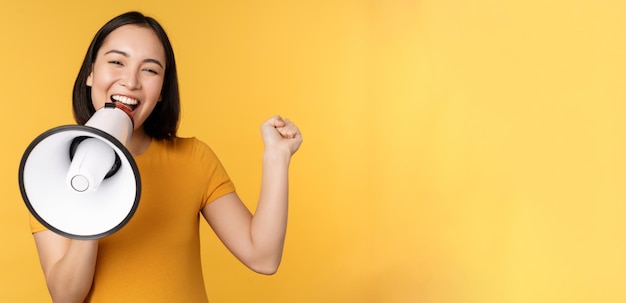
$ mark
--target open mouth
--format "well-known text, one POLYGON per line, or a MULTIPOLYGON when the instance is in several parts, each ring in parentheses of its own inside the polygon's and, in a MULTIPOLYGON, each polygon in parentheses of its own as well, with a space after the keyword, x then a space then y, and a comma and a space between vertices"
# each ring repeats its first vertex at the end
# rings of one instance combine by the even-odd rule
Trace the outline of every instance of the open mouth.
POLYGON ((115 95, 111 96, 111 101, 116 104, 116 107, 123 107, 127 109, 128 109, 128 111, 132 113, 137 107, 139 105, 139 101, 135 99, 126 96, 118 95, 115 95))

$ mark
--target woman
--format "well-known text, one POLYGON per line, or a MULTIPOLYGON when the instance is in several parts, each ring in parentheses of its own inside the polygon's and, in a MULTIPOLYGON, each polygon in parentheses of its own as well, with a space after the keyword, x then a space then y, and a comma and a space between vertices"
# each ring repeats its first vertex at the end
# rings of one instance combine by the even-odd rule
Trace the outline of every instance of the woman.
POLYGON ((252 215, 235 192, 234 186, 216 156, 206 144, 194 138, 181 138, 176 136, 180 109, 175 57, 167 35, 157 21, 138 12, 130 12, 113 18, 98 31, 89 48, 74 86, 73 101, 74 116, 79 124, 84 124, 94 112, 108 102, 114 102, 131 110, 134 123, 134 132, 126 147, 135 158, 142 180, 142 195, 138 210, 128 224, 113 235, 97 240, 78 240, 65 238, 48 230, 33 220, 32 229, 49 291, 54 302, 207 302, 200 261, 199 214, 203 216, 228 249, 244 264, 258 273, 275 274, 281 260, 287 220, 288 169, 291 156, 296 152, 303 139, 294 123, 277 116, 271 117, 260 126, 264 145, 261 191, 256 212, 252 215))

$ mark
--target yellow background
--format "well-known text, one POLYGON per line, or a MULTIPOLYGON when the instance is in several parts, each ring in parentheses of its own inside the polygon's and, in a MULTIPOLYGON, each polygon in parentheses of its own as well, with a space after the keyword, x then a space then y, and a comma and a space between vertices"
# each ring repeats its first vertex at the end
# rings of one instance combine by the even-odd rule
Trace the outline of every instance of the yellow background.
POLYGON ((70 101, 73 81, 94 32, 111 17, 135 8, 159 19, 169 33, 177 55, 183 102, 180 136, 197 136, 211 145, 223 161, 246 203, 253 209, 259 187, 261 144, 258 124, 276 112, 296 121, 304 134, 304 144, 293 160, 289 227, 283 263, 276 276, 255 275, 235 260, 204 224, 204 267, 209 297, 214 302, 626 302, 626 118, 626 4, 622 1, 425 0, 419 1, 158 1, 0 1, 0 78, 2 139, 0 181, 3 200, 0 216, 0 302, 47 302, 48 297, 17 184, 17 170, 23 151, 34 137, 52 127, 72 123, 70 101))

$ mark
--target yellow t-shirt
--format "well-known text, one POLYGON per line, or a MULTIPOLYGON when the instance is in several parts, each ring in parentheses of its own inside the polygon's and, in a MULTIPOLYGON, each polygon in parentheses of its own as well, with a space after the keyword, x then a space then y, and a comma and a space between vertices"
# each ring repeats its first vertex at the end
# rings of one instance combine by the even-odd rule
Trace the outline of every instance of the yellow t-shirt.
MULTIPOLYGON (((138 208, 131 220, 120 230, 110 236, 100 239, 98 255, 93 285, 87 302, 208 302, 202 274, 199 233, 200 210, 209 203, 223 195, 235 191, 234 186, 215 154, 207 145, 195 138, 176 138, 172 141, 160 141, 154 140, 146 151, 135 159, 140 173, 142 188, 141 196, 138 208)), ((46 228, 31 218, 31 229, 33 233, 46 228)))

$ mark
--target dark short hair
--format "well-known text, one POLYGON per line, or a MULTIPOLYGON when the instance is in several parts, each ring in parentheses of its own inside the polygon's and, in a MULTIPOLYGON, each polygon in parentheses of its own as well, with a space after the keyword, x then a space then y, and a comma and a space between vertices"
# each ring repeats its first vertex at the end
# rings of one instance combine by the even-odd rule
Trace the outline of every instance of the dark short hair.
POLYGON ((95 112, 91 97, 91 89, 86 83, 91 72, 99 50, 108 35, 116 29, 124 25, 135 25, 152 29, 158 37, 165 51, 166 61, 163 86, 161 93, 162 100, 157 104, 150 115, 143 124, 143 128, 148 135, 156 139, 170 139, 176 136, 180 115, 180 100, 175 59, 173 49, 166 33, 162 26, 153 18, 146 16, 139 12, 131 11, 118 16, 107 22, 95 35, 89 47, 75 82, 72 99, 74 117, 77 123, 82 125, 86 123, 95 112))

